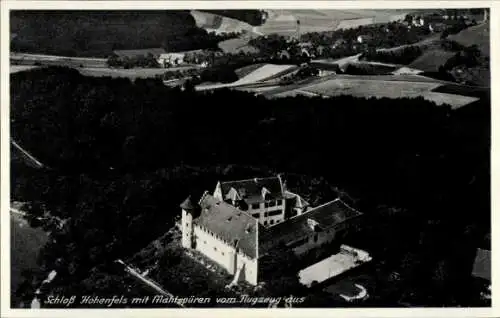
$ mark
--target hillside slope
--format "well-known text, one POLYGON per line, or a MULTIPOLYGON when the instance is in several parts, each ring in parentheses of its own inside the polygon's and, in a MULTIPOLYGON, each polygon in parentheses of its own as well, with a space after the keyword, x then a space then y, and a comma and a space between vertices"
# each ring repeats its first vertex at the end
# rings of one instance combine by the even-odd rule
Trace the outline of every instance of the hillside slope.
POLYGON ((462 45, 466 47, 473 45, 477 45, 483 55, 489 57, 490 55, 490 29, 488 23, 483 23, 475 26, 470 27, 456 34, 448 36, 448 39, 455 41, 462 45))

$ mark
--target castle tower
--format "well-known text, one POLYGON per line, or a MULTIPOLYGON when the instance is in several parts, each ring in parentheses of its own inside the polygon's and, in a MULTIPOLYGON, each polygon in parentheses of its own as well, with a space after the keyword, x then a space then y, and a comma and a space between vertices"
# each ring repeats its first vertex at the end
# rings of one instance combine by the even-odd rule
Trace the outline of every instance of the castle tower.
POLYGON ((182 210, 181 226, 182 230, 182 240, 181 240, 183 248, 193 248, 193 215, 195 211, 196 207, 192 202, 190 195, 180 206, 182 210))

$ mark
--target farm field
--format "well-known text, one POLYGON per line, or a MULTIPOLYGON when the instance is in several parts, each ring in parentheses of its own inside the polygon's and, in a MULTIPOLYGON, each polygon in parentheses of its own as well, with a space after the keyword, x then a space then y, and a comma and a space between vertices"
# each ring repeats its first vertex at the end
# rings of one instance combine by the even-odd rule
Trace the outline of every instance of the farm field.
POLYGON ((242 36, 242 37, 231 39, 226 40, 218 43, 218 47, 224 52, 227 53, 236 54, 241 52, 248 53, 258 53, 259 51, 258 49, 253 46, 252 46, 247 43, 251 40, 249 36, 242 36))
POLYGON ((350 95, 358 97, 378 97, 399 98, 416 96, 432 90, 440 85, 436 83, 418 82, 392 81, 351 80, 339 79, 334 79, 318 84, 301 88, 300 90, 313 93, 327 96, 350 95))
POLYGON ((264 65, 263 63, 258 63, 256 64, 252 64, 235 70, 235 72, 239 79, 247 75, 256 70, 264 65))
POLYGON ((192 10, 190 13, 194 19, 197 27, 204 29, 208 32, 215 32, 216 34, 248 31, 252 31, 253 27, 249 24, 245 22, 235 19, 207 12, 203 12, 195 10, 192 10))
POLYGON ((258 32, 265 34, 277 33, 283 35, 290 35, 296 32, 296 21, 301 20, 301 32, 316 32, 329 31, 337 29, 355 28, 361 25, 386 22, 397 20, 403 18, 408 11, 406 10, 267 10, 269 16, 263 25, 256 28, 258 32))
POLYGON ((440 105, 446 105, 444 104, 450 105, 454 109, 467 105, 480 99, 476 97, 474 97, 444 93, 434 92, 427 92, 422 95, 423 98, 427 100, 435 103, 439 106, 440 105))
POLYGON ((453 108, 458 108, 478 100, 478 98, 473 96, 464 96, 459 94, 455 94, 438 92, 438 88, 449 83, 417 75, 385 76, 359 76, 337 75, 326 80, 314 82, 299 86, 283 87, 278 88, 273 91, 264 91, 263 95, 273 98, 292 97, 297 95, 330 97, 334 96, 347 95, 364 98, 414 98, 421 97, 427 100, 434 102, 438 105, 448 104, 453 108))
POLYGON ((435 50, 430 50, 426 52, 407 66, 414 69, 421 70, 425 72, 437 72, 439 69, 439 67, 445 64, 447 60, 454 56, 456 54, 453 52, 445 51, 441 49, 433 49, 435 50))
POLYGON ((446 93, 451 94, 464 94, 468 96, 477 97, 482 97, 488 95, 489 95, 490 92, 489 87, 484 87, 468 86, 456 84, 448 84, 450 85, 445 85, 441 86, 434 90, 434 92, 446 93))
POLYGON ((398 75, 350 75, 340 74, 335 77, 336 79, 353 80, 379 81, 398 82, 406 82, 429 83, 450 84, 452 83, 427 77, 419 75, 410 74, 398 75))
POLYGON ((271 9, 266 11, 268 16, 262 25, 257 26, 253 26, 246 22, 212 13, 202 11, 192 10, 191 14, 194 19, 197 26, 204 29, 209 32, 221 33, 228 32, 240 32, 244 31, 258 35, 278 34, 287 36, 292 35, 296 32, 296 21, 301 20, 301 32, 316 32, 331 31, 337 29, 342 29, 355 28, 362 25, 377 23, 383 23, 401 19, 412 10, 313 10, 302 9, 292 10, 279 10, 271 9))

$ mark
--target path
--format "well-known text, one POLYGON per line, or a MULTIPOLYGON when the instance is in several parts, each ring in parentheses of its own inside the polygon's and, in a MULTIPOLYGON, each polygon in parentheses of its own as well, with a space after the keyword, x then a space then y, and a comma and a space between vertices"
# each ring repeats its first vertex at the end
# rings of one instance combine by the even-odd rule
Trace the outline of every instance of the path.
POLYGON ((45 167, 43 163, 42 163, 38 160, 32 155, 27 151, 22 148, 18 143, 11 138, 11 143, 16 149, 20 151, 23 157, 23 158, 27 159, 28 163, 29 164, 30 164, 37 168, 43 168, 45 167))
MULTIPOLYGON (((170 298, 175 299, 176 297, 172 294, 161 287, 155 282, 150 279, 147 278, 143 275, 138 272, 130 266, 124 263, 122 260, 119 259, 115 261, 115 262, 123 266, 125 271, 126 272, 135 278, 148 287, 152 289, 162 295, 170 298)), ((181 307, 185 307, 183 303, 179 301, 175 301, 175 304, 181 307)))

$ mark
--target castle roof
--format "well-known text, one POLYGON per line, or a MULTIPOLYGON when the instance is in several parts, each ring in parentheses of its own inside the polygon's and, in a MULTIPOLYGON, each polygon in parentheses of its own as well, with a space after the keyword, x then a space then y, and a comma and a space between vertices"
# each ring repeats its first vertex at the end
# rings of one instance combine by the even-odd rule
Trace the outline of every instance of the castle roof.
POLYGON ((259 254, 263 255, 283 242, 285 244, 291 243, 308 235, 319 229, 322 230, 329 229, 355 217, 362 215, 362 213, 350 207, 338 198, 325 204, 319 206, 291 219, 268 228, 261 228, 259 231, 259 254), (316 226, 311 227, 312 223, 316 226))
POLYGON ((193 210, 197 207, 196 206, 193 202, 192 203, 191 196, 188 196, 180 205, 180 206, 183 210, 190 211, 188 210, 193 210))
POLYGON ((264 198, 268 200, 277 199, 282 199, 284 191, 281 179, 278 175, 277 177, 258 178, 234 181, 221 182, 222 195, 224 199, 230 199, 237 196, 248 203, 253 203, 265 201, 264 198))
MULTIPOLYGON (((194 219, 193 223, 201 227, 212 235, 237 248, 251 258, 261 257, 281 244, 289 244, 301 239, 315 232, 329 229, 361 215, 362 213, 350 207, 339 199, 334 200, 310 210, 300 215, 271 227, 266 227, 259 224, 258 220, 247 213, 225 202, 220 200, 205 192, 199 203, 201 210, 199 216, 194 219)), ((188 197, 185 202, 193 204, 188 197)))
POLYGON ((231 205, 217 199, 206 192, 200 200, 201 212, 199 217, 194 220, 194 223, 211 232, 216 236, 225 241, 229 244, 238 247, 243 253, 252 258, 257 258, 257 234, 258 222, 255 218, 231 205))
POLYGON ((285 191, 284 193, 284 197, 287 199, 293 199, 294 205, 294 207, 299 208, 304 208, 311 205, 307 202, 307 201, 297 194, 293 193, 289 191, 285 191))

